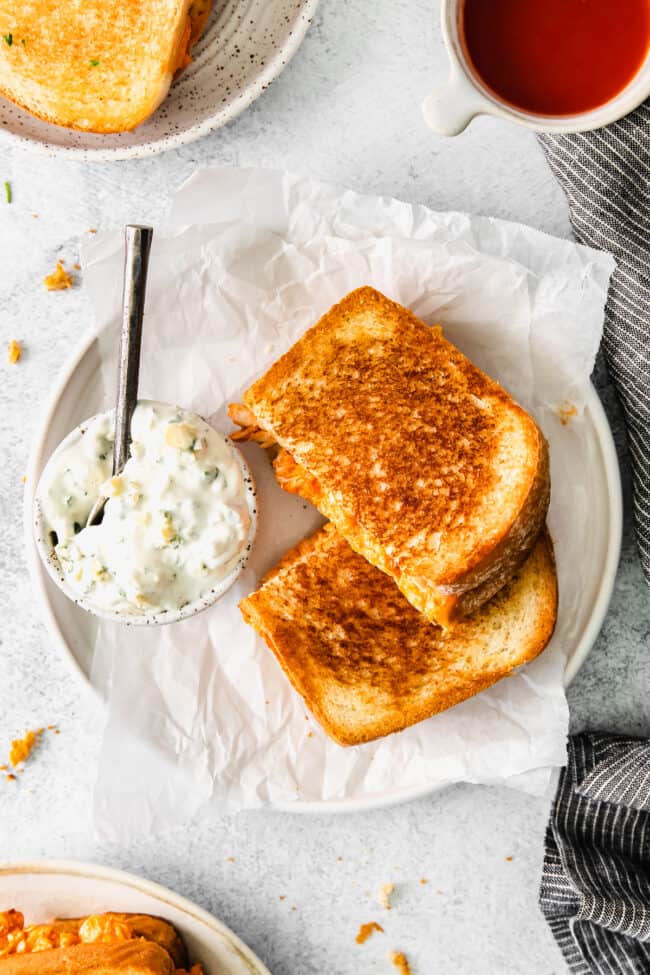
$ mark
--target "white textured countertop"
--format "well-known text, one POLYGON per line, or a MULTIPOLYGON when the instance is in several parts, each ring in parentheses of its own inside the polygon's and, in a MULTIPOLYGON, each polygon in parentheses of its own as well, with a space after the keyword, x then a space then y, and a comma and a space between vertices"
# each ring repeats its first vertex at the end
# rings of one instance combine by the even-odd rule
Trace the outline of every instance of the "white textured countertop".
MULTIPOLYGON (((213 163, 284 167, 366 191, 394 195, 442 209, 460 209, 519 220, 555 234, 569 235, 566 207, 532 135, 500 122, 480 120, 458 139, 443 142, 424 128, 418 107, 423 96, 445 73, 445 60, 431 0, 323 0, 320 12, 294 62, 257 103, 234 123, 189 147, 147 160, 89 166, 1 148, 0 181, 12 181, 14 203, 0 206, 1 343, 19 338, 27 351, 17 367, 1 362, 0 579, 0 705, 3 753, 11 738, 30 727, 57 722, 62 734, 48 737, 17 784, 0 779, 0 858, 73 857, 122 867, 166 884, 214 911, 250 943, 276 975, 352 975, 393 971, 386 957, 390 947, 406 951, 417 975, 448 972, 499 975, 561 973, 565 968, 535 903, 548 803, 503 790, 459 786, 405 807, 343 818, 310 818, 258 812, 226 817, 124 847, 94 838, 89 820, 95 762, 102 722, 98 705, 52 650, 39 619, 24 560, 22 538, 22 483, 31 437, 55 374, 89 321, 83 290, 48 294, 40 283, 60 255, 74 262, 78 237, 90 229, 160 219, 172 193, 197 166, 213 163), (353 941, 360 922, 380 920, 388 932, 360 947, 353 941), (389 880, 398 884, 391 914, 378 907, 377 890, 389 880)), ((647 696, 650 683, 650 605, 631 536, 628 506, 623 557, 610 614, 590 658, 569 692, 574 726, 650 734, 647 696)), ((612 393, 601 377, 599 386, 622 449, 623 439, 612 393)))

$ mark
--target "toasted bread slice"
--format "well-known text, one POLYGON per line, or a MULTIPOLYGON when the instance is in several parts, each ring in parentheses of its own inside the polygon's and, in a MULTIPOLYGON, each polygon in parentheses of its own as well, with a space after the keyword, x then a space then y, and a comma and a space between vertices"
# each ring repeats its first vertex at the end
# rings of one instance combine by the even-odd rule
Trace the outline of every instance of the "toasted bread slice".
POLYGON ((151 115, 166 96, 175 73, 191 60, 189 52, 205 24, 212 0, 85 0, 78 2, 55 0, 0 0, 0 22, 4 39, 0 45, 0 94, 41 119, 70 128, 99 133, 118 132, 133 129, 151 115))
POLYGON ((82 944, 31 953, 12 954, 0 959, 0 969, 4 975, 99 975, 175 975, 174 964, 168 952, 157 944, 143 939, 113 944, 82 944))
POLYGON ((551 543, 544 532, 520 571, 490 602, 448 631, 429 622, 406 601, 391 579, 355 552, 330 524, 287 554, 255 593, 240 602, 241 613, 272 649, 289 680, 328 735, 341 745, 360 744, 403 729, 479 693, 540 653, 552 635, 557 613, 557 586, 551 543))
MULTIPOLYGON (((188 968, 188 958, 185 946, 179 934, 171 923, 159 917, 141 914, 112 912, 105 912, 100 917, 111 919, 127 927, 133 938, 141 938, 159 945, 169 954, 176 968, 188 968)), ((57 918, 49 926, 57 931, 78 934, 81 926, 87 918, 57 918)))
POLYGON ((440 328, 427 326, 409 311, 368 287, 352 292, 321 319, 244 394, 245 411, 235 409, 231 415, 255 420, 241 435, 259 438, 259 429, 287 450, 275 467, 282 483, 311 500, 360 554, 392 577, 411 603, 430 619, 446 626, 488 600, 512 577, 530 552, 544 523, 550 492, 547 442, 534 421, 510 396, 443 337, 440 328))

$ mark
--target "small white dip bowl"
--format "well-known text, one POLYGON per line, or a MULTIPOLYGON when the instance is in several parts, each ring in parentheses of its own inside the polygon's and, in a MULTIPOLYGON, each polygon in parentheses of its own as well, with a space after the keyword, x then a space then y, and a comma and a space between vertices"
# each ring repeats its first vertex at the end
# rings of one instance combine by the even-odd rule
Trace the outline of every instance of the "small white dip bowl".
POLYGON ((70 585, 59 562, 49 528, 46 524, 40 499, 40 485, 46 480, 50 467, 64 450, 77 442, 85 433, 91 424, 100 417, 113 416, 114 410, 96 415, 81 423, 64 438, 50 457, 41 475, 34 497, 33 524, 36 547, 50 577, 67 597, 81 608, 99 618, 127 625, 165 625, 191 617, 216 603, 232 586, 241 573, 248 560, 255 539, 257 524, 257 503, 256 490, 252 474, 246 460, 234 444, 222 434, 241 470, 244 489, 244 499, 249 517, 249 527, 245 545, 232 570, 206 593, 196 600, 187 603, 180 608, 157 611, 149 614, 107 609, 93 604, 70 585))

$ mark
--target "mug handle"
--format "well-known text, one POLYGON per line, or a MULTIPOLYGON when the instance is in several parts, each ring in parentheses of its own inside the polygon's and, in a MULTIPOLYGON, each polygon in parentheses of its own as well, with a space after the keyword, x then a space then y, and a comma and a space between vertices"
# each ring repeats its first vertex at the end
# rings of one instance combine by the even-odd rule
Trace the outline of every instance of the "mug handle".
POLYGON ((475 116, 486 111, 485 102, 467 78, 458 71, 452 71, 446 86, 430 94, 423 102, 422 109, 425 121, 438 135, 455 136, 463 131, 475 116))

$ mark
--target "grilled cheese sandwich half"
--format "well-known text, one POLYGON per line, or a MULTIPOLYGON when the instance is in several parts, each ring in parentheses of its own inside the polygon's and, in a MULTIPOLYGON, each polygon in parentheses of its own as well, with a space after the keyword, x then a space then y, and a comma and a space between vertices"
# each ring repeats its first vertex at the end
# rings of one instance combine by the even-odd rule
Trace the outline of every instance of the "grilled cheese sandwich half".
POLYGON ((341 745, 359 744, 396 732, 453 706, 491 686, 543 651, 553 633, 557 610, 557 588, 552 549, 548 536, 543 531, 528 559, 507 585, 486 605, 448 631, 429 622, 408 603, 391 579, 355 552, 330 524, 287 554, 256 591, 239 604, 244 618, 262 636, 293 686, 328 735, 341 745))
POLYGON ((281 445, 274 467, 281 484, 312 502, 335 526, 357 552, 392 577, 412 605, 430 619, 446 627, 481 606, 509 581, 531 552, 544 523, 551 494, 547 443, 533 419, 496 383, 475 366, 434 327, 428 327, 409 311, 369 287, 351 293, 331 310, 243 394, 244 404, 232 407, 231 416, 243 429, 234 437, 281 445))
POLYGON ((37 0, 0 0, 0 94, 35 116, 58 125, 89 132, 106 133, 126 131, 134 128, 148 118, 165 98, 175 74, 190 62, 192 46, 203 32, 213 0, 124 0, 118 3, 105 0, 37 0))

